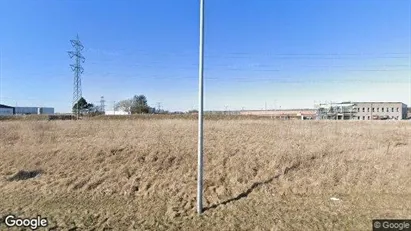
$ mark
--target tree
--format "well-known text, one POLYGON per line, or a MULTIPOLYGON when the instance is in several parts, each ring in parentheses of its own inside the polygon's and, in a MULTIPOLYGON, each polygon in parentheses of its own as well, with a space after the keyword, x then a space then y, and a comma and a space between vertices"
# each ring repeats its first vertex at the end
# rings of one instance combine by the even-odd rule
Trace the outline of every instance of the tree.
POLYGON ((87 101, 82 97, 81 97, 78 102, 74 105, 72 109, 73 111, 73 113, 77 114, 77 110, 79 110, 80 114, 83 112, 87 111, 95 107, 94 106, 92 103, 87 103, 87 101))
POLYGON ((132 99, 131 113, 134 114, 149 113, 150 111, 150 107, 148 106, 146 97, 143 95, 135 95, 132 99))
POLYGON ((119 102, 115 105, 115 110, 120 110, 128 112, 132 114, 150 113, 154 110, 148 106, 146 96, 142 95, 135 95, 132 99, 123 100, 119 102))
POLYGON ((130 99, 126 99, 128 100, 123 100, 117 103, 116 104, 114 108, 116 109, 114 110, 120 110, 125 111, 129 113, 131 112, 130 110, 132 106, 132 100, 130 99))

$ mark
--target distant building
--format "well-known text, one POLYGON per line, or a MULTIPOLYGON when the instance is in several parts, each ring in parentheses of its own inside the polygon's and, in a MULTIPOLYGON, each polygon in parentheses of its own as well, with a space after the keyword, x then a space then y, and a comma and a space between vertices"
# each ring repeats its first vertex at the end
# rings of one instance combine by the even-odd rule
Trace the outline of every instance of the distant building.
POLYGON ((105 111, 105 115, 130 115, 130 113, 126 111, 118 110, 116 111, 105 111))
POLYGON ((14 109, 15 111, 14 107, 9 106, 1 104, 0 105, 0 116, 4 116, 13 115, 14 113, 14 109))
POLYGON ((54 108, 48 107, 42 107, 38 108, 38 114, 45 114, 50 115, 54 114, 54 108))
POLYGON ((388 119, 401 120, 407 118, 407 105, 403 103, 399 102, 356 102, 356 116, 355 114, 357 120, 383 120, 388 119))
POLYGON ((38 108, 36 107, 15 107, 15 114, 18 115, 25 115, 34 114, 38 114, 38 108))
POLYGON ((244 115, 266 116, 268 116, 277 118, 292 119, 290 118, 299 119, 314 119, 316 115, 316 110, 314 109, 292 109, 286 110, 288 109, 285 109, 281 110, 248 110, 236 111, 235 114, 244 115))
POLYGON ((344 102, 342 103, 333 103, 323 104, 317 105, 317 119, 345 120, 401 120, 407 118, 407 107, 404 103, 398 102, 344 102))
POLYGON ((317 111, 316 119, 321 120, 352 120, 356 118, 356 104, 353 102, 344 102, 340 103, 328 103, 316 105, 317 111))
POLYGON ((54 108, 46 107, 15 107, 15 114, 18 115, 27 115, 36 114, 40 115, 41 114, 45 114, 49 115, 54 114, 54 108))
POLYGON ((54 108, 46 107, 13 107, 5 105, 0 104, 0 115, 22 115, 41 114, 45 114, 50 115, 54 114, 54 108))

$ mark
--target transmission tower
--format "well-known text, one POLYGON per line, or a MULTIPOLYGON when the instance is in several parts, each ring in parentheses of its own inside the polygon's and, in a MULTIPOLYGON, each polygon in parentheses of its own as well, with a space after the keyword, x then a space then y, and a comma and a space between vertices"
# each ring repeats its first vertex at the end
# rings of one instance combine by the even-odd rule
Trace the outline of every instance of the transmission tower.
POLYGON ((105 110, 105 103, 104 96, 101 96, 100 104, 100 108, 101 112, 104 112, 105 110))
POLYGON ((157 102, 157 113, 160 113, 161 111, 161 103, 159 102, 157 102))
POLYGON ((68 53, 70 57, 71 58, 75 57, 75 63, 70 65, 72 70, 74 73, 73 97, 73 108, 76 103, 77 103, 77 119, 79 116, 79 105, 77 102, 81 99, 82 95, 81 82, 81 74, 82 74, 84 70, 81 64, 85 62, 85 59, 81 52, 84 48, 84 47, 79 39, 79 38, 78 34, 75 40, 70 40, 71 43, 74 49, 74 51, 69 51, 68 53))

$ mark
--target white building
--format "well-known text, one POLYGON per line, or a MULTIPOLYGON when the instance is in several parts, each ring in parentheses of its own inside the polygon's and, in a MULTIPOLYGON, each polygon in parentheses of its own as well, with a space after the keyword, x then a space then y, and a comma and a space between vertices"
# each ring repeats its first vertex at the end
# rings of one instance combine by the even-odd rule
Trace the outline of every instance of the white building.
POLYGON ((407 105, 401 102, 356 102, 356 112, 355 117, 356 115, 357 120, 373 120, 388 119, 401 120, 407 118, 407 105))
POLYGON ((130 113, 126 111, 120 110, 116 110, 118 111, 105 111, 105 115, 130 115, 130 113))
POLYGON ((342 103, 334 103, 322 104, 318 105, 317 110, 317 118, 320 119, 349 120, 401 120, 407 118, 407 105, 403 103, 399 102, 344 102, 342 103))

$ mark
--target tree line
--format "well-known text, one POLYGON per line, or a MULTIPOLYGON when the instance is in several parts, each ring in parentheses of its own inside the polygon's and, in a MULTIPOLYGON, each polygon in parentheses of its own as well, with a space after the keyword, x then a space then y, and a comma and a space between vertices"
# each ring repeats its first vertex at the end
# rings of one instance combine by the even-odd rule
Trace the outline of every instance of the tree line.
MULTIPOLYGON (((131 98, 117 102, 114 106, 114 110, 118 111, 119 110, 127 112, 131 114, 136 114, 159 113, 169 113, 166 111, 157 109, 148 105, 147 99, 145 95, 136 95, 131 98)), ((73 113, 77 114, 78 110, 80 114, 104 114, 103 109, 91 103, 89 103, 82 97, 72 108, 73 113)))

